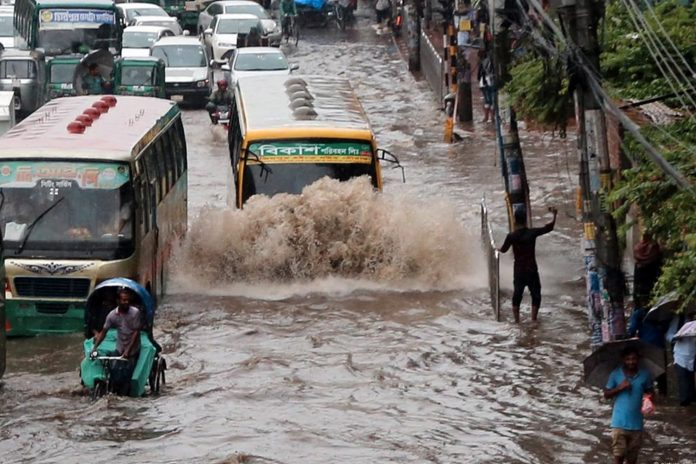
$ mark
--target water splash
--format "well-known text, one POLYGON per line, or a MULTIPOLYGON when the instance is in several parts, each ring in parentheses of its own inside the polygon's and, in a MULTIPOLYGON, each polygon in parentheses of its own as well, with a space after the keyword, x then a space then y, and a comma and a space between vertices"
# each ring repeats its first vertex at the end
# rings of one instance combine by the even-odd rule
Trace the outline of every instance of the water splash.
MULTIPOLYGON (((480 259, 479 240, 464 228, 456 214, 454 206, 443 200, 423 199, 411 194, 378 193, 373 190, 367 177, 341 182, 325 178, 305 188, 301 195, 254 196, 242 210, 205 208, 198 216, 175 260, 176 284, 212 289, 252 283, 267 282, 292 286, 298 282, 317 281, 331 281, 336 278, 366 281, 368 289, 376 284, 397 288, 445 289, 460 288, 471 282, 472 270, 480 259)), ((335 284, 323 287, 335 289, 335 284)))

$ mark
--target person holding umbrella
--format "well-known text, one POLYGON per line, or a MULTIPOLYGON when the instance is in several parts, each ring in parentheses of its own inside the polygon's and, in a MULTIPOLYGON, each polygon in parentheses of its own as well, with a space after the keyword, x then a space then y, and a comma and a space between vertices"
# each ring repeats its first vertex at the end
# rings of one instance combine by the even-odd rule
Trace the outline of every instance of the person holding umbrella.
MULTIPOLYGON (((667 339, 673 343, 673 352, 674 366, 676 371, 678 383, 678 398, 681 406, 689 406, 696 398, 696 384, 695 380, 696 356, 696 321, 689 321, 682 325, 678 332, 676 329, 679 325, 680 316, 675 316, 673 321, 667 334, 667 339)), ((691 313, 685 317, 692 319, 694 315, 691 313)))
POLYGON ((623 361, 622 365, 614 369, 609 376, 604 392, 605 399, 614 399, 611 424, 612 434, 612 452, 615 464, 636 464, 642 443, 643 427, 644 416, 641 410, 644 394, 652 395, 654 391, 652 375, 649 370, 639 366, 639 352, 636 346, 628 346, 621 352, 623 361))

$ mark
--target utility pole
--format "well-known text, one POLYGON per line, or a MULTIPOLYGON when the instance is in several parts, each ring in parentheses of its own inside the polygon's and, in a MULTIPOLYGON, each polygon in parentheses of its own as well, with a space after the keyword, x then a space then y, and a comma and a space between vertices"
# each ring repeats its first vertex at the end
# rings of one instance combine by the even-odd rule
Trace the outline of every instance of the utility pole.
POLYGON ((612 174, 608 149, 605 115, 598 98, 592 90, 589 80, 592 74, 598 81, 600 76, 600 49, 597 37, 597 27, 604 10, 603 0, 560 0, 557 7, 571 42, 581 51, 585 58, 583 63, 575 63, 571 71, 578 83, 575 94, 576 117, 578 128, 578 149, 580 165, 580 177, 579 182, 582 194, 582 215, 584 226, 583 249, 587 288, 587 305, 592 331, 591 342, 593 349, 608 341, 619 339, 625 336, 624 300, 625 286, 614 219, 611 214, 612 206, 606 199, 612 185, 612 174))
POLYGON ((521 146, 519 140, 518 128, 514 109, 507 100, 506 96, 499 91, 509 79, 508 67, 510 60, 510 49, 509 28, 502 28, 503 22, 496 11, 504 7, 504 0, 489 0, 489 10, 490 26, 493 39, 492 49, 487 50, 492 55, 495 68, 495 89, 494 114, 502 174, 506 191, 506 203, 508 211, 508 219, 510 232, 515 228, 514 212, 520 208, 527 212, 527 226, 531 226, 531 206, 529 200, 529 189, 521 146))
POLYGON ((473 121, 472 104, 471 79, 471 65, 468 59, 468 55, 471 45, 471 35, 473 30, 474 20, 474 12, 471 8, 470 0, 457 0, 456 3, 454 17, 454 25, 457 32, 456 45, 456 74, 457 94, 456 98, 457 118, 458 122, 469 122, 473 121))

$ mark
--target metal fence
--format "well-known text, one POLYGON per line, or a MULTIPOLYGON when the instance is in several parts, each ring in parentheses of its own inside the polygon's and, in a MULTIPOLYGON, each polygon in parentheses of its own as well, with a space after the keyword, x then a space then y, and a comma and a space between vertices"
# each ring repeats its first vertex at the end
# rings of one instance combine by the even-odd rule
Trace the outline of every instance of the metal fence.
POLYGON ((496 321, 500 321, 500 278, 499 253, 497 250, 488 218, 488 211, 484 197, 481 201, 481 238, 484 254, 487 260, 489 286, 490 298, 496 321))
POLYGON ((444 96, 444 60, 432 43, 425 32, 425 26, 421 23, 421 29, 419 49, 421 69, 433 92, 439 104, 441 104, 444 96))

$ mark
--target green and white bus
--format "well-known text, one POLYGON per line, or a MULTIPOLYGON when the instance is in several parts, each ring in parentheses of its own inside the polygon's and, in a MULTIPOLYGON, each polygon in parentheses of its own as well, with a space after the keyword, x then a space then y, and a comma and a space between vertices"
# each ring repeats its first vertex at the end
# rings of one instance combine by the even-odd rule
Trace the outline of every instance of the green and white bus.
POLYGON ((120 53, 123 23, 120 18, 120 14, 113 0, 16 0, 14 14, 14 24, 18 34, 24 41, 29 49, 42 49, 47 56, 54 56, 72 53, 84 53, 98 49, 108 49, 114 54, 120 53))
POLYGON ((9 336, 82 331, 84 326, 84 306, 87 296, 101 281, 115 277, 125 277, 138 281, 156 297, 163 295, 170 254, 187 229, 187 176, 186 145, 180 112, 176 103, 168 100, 133 96, 87 96, 53 99, 0 138, 0 196, 4 201, 0 216, 5 254, 6 329, 9 336))

